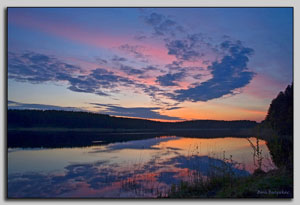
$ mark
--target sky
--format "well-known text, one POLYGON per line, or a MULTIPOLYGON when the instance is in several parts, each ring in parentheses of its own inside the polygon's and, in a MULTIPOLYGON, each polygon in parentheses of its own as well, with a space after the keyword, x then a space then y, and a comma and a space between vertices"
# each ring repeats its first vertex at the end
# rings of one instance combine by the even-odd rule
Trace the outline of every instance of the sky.
POLYGON ((259 122, 264 119, 271 101, 293 81, 293 8, 8 8, 7 19, 8 61, 8 109, 47 109, 95 112, 117 116, 141 118, 164 121, 177 121, 202 119, 225 120, 254 120, 259 122))

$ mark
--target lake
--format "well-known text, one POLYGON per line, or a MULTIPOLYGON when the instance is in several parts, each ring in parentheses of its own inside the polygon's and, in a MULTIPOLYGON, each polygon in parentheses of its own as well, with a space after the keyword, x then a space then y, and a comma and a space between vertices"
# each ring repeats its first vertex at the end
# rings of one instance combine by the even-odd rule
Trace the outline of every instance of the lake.
POLYGON ((259 165, 265 171, 277 168, 272 161, 266 142, 262 140, 258 140, 254 137, 246 138, 231 137, 203 138, 171 136, 146 137, 139 133, 141 140, 130 140, 105 143, 101 140, 92 140, 88 146, 66 147, 61 146, 45 148, 31 146, 8 148, 8 197, 17 198, 35 197, 40 198, 74 198, 134 198, 138 197, 149 198, 165 195, 173 184, 177 184, 191 179, 195 173, 200 173, 204 179, 209 177, 213 167, 221 167, 225 164, 238 176, 249 176, 259 165), (254 151, 258 147, 261 156, 254 155, 254 151))

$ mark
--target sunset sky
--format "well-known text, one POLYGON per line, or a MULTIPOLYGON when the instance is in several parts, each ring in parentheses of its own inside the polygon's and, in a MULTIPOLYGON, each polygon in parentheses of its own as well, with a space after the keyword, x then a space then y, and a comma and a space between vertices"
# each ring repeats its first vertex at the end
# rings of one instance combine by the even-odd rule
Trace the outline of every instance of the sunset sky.
POLYGON ((264 119, 270 103, 277 94, 291 84, 293 79, 293 8, 8 8, 8 107, 14 109, 38 109, 81 110, 120 116, 134 117, 170 121, 201 119, 230 120, 251 120, 260 121, 264 119))

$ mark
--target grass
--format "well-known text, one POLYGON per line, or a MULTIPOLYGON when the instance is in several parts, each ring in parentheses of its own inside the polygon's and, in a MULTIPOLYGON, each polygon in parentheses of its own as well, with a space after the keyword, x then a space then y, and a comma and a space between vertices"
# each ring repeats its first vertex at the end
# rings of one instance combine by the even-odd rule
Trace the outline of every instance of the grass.
POLYGON ((291 175, 283 169, 279 169, 277 170, 273 170, 266 173, 260 173, 252 175, 248 177, 243 178, 239 178, 234 182, 232 186, 223 186, 221 190, 216 194, 216 198, 220 197, 223 198, 293 198, 293 179, 291 175))
POLYGON ((278 169, 280 170, 271 171, 267 173, 255 174, 250 176, 244 177, 238 177, 234 178, 219 176, 221 177, 214 177, 206 181, 185 182, 183 181, 178 185, 172 185, 172 186, 168 194, 168 198, 292 198, 293 196, 293 186, 292 188, 293 181, 292 177, 284 170, 278 169))
POLYGON ((183 181, 178 185, 173 184, 170 189, 168 194, 168 198, 293 198, 293 178, 290 173, 282 169, 277 170, 270 171, 267 173, 262 172, 254 174, 250 176, 239 177, 221 176, 216 176, 211 178, 207 180, 201 180, 195 179, 195 181, 183 181))

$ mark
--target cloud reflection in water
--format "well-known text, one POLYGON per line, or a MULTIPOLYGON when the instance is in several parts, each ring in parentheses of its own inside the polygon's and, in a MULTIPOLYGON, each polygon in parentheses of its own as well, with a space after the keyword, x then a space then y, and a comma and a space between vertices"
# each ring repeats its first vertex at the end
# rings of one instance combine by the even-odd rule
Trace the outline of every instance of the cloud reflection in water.
MULTIPOLYGON (((125 197, 155 197, 158 191, 164 192, 173 184, 187 179, 192 172, 200 172, 204 177, 209 175, 210 170, 212 166, 221 166, 225 164, 224 162, 209 153, 189 153, 186 147, 190 138, 169 137, 156 138, 111 144, 98 149, 97 147, 89 148, 82 148, 87 157, 94 155, 105 158, 106 154, 112 158, 91 162, 78 162, 68 163, 59 173, 55 172, 21 172, 8 174, 8 196, 13 198, 26 197, 98 197, 102 198, 125 197), (134 156, 130 156, 131 151, 134 156)), ((246 150, 249 160, 245 163, 251 163, 252 152, 249 152, 243 145, 244 141, 248 143, 246 139, 236 138, 228 138, 231 142, 232 148, 228 147, 228 151, 235 152, 238 150, 246 150)), ((232 169, 236 175, 245 176, 251 174, 251 169, 243 170, 227 162, 226 165, 232 169)), ((191 139, 191 142, 198 142, 203 144, 209 139, 191 139)), ((219 143, 226 144, 227 138, 218 138, 219 143)), ((64 157, 68 160, 67 153, 64 157)), ((23 150, 19 150, 20 154, 23 150)))

